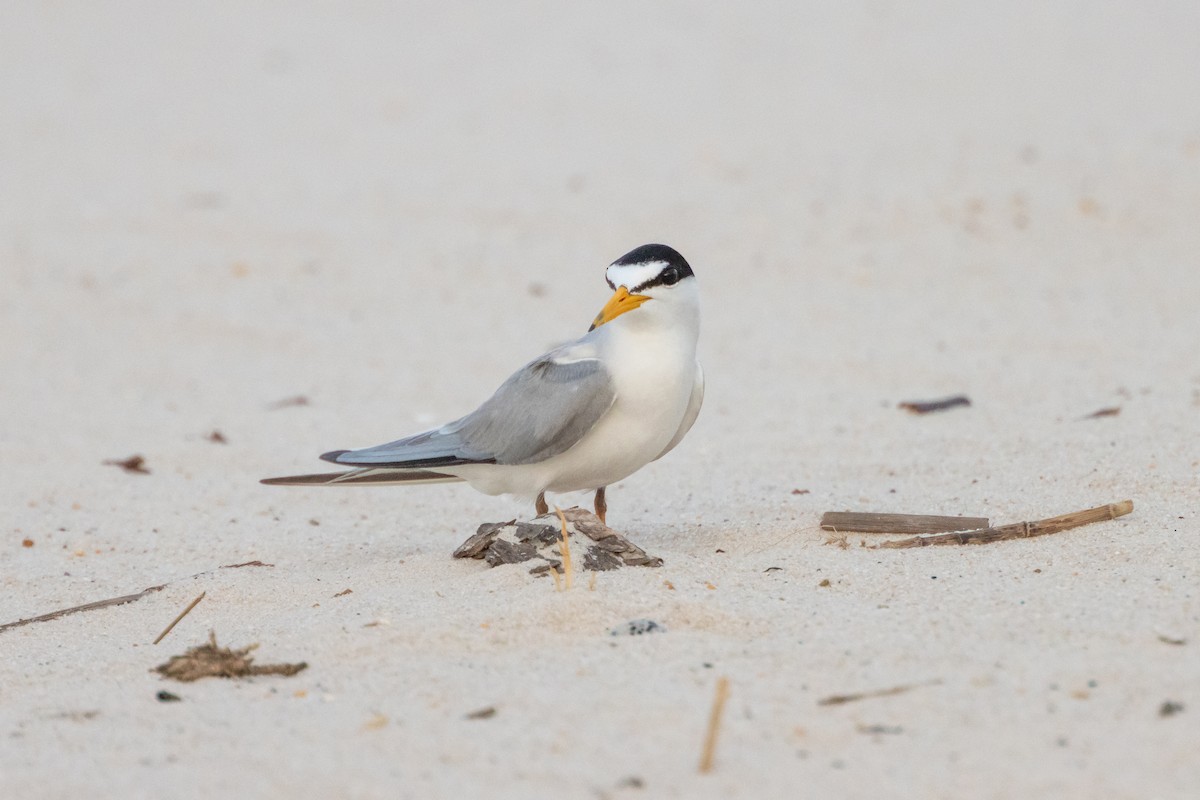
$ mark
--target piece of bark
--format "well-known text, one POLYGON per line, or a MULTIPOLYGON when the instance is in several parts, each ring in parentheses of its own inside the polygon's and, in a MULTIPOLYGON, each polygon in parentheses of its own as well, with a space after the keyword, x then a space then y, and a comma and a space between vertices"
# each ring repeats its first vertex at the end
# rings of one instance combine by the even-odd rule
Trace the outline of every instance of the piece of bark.
MULTIPOLYGON (((454 558, 485 559, 492 566, 529 561, 537 561, 531 572, 539 573, 553 571, 561 573, 565 569, 561 549, 561 526, 556 512, 550 512, 530 522, 511 521, 482 524, 470 538, 454 551, 454 558)), ((647 553, 618 532, 606 526, 593 513, 574 506, 561 512, 568 526, 570 548, 583 552, 582 569, 588 571, 605 571, 627 566, 662 566, 662 560, 647 553)))
POLYGON ((515 525, 515 519, 507 522, 484 523, 479 526, 476 532, 454 551, 453 558, 483 558, 485 552, 490 544, 506 526, 515 525))
POLYGON ((489 565, 493 567, 503 564, 523 563, 537 556, 537 548, 534 544, 527 542, 513 543, 501 538, 496 538, 488 548, 484 556, 489 565))
POLYGON ((107 459, 102 462, 103 465, 117 466, 130 473, 147 475, 151 474, 149 469, 145 467, 145 460, 143 456, 136 454, 124 459, 107 459))
POLYGON ((925 401, 907 401, 899 403, 898 407, 914 414, 923 414, 942 411, 961 406, 971 406, 971 401, 966 395, 956 395, 935 400, 925 401))
POLYGON ((821 519, 821 529, 829 531, 848 532, 910 534, 973 530, 989 527, 989 520, 985 517, 965 517, 862 512, 826 512, 821 519))
POLYGON ((981 544, 1046 535, 1098 522, 1114 519, 1132 512, 1134 503, 1130 500, 1119 502, 1036 521, 1022 522, 976 530, 920 536, 873 545, 870 549, 895 549, 939 545, 962 544, 981 544))

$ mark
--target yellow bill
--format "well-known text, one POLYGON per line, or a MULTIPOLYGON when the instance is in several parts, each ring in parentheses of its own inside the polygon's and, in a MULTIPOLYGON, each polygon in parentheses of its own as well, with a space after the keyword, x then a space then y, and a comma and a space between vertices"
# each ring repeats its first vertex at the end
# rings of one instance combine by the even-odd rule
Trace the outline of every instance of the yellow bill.
POLYGON ((594 319, 589 331, 611 321, 621 315, 638 307, 651 298, 646 295, 630 294, 626 287, 622 286, 614 294, 594 319))

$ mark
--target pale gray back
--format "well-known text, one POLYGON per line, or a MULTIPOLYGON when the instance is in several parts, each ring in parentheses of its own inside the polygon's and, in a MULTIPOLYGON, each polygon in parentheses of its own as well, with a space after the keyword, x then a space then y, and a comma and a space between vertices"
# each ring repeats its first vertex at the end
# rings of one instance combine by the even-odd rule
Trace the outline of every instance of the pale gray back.
POLYGON ((610 376, 601 361, 593 357, 570 361, 565 347, 533 361, 508 378, 476 411, 442 427, 371 448, 326 454, 323 458, 340 464, 405 468, 421 468, 476 463, 515 465, 536 463, 558 455, 575 445, 611 407, 616 395, 610 376))

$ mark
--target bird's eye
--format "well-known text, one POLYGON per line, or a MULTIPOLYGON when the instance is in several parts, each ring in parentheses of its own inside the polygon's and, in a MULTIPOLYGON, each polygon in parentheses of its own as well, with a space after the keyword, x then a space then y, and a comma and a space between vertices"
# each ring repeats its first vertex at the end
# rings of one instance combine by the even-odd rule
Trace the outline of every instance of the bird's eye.
POLYGON ((680 280, 678 271, 673 267, 666 270, 662 273, 662 282, 666 285, 670 286, 675 284, 680 280))

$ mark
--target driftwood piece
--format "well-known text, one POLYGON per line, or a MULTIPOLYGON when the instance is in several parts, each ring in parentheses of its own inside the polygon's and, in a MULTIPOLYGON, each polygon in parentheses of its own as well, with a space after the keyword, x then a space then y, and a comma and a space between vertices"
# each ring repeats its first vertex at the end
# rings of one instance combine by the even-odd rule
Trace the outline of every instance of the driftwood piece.
POLYGON ((989 527, 989 520, 985 517, 966 517, 858 512, 826 512, 821 519, 821 528, 828 531, 849 532, 911 534, 974 530, 989 527))
POLYGON ((1007 525, 968 531, 935 534, 885 542, 871 546, 871 549, 895 549, 939 545, 962 544, 982 544, 1051 534, 1097 522, 1110 520, 1131 513, 1133 509, 1133 501, 1126 500, 1119 502, 1036 521, 1019 522, 1007 525))
MULTIPOLYGON (((492 566, 537 560, 541 562, 530 571, 536 573, 554 571, 557 575, 565 571, 562 544, 561 523, 556 512, 549 512, 529 522, 508 521, 482 524, 475 533, 454 552, 454 558, 484 559, 492 566)), ((624 566, 662 566, 662 559, 651 556, 620 533, 601 522, 593 513, 577 506, 560 511, 568 527, 569 547, 584 554, 582 559, 576 558, 573 567, 587 571, 601 571, 617 569, 624 566)))

